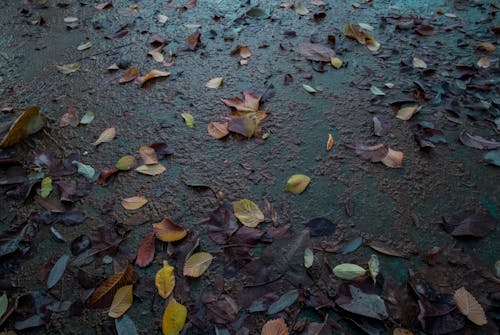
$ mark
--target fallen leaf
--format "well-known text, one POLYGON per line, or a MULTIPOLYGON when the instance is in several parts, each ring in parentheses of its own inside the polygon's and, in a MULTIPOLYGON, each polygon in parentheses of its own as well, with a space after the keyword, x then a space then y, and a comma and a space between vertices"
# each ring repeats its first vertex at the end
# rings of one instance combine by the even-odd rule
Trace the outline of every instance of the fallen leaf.
POLYGON ((349 287, 351 299, 345 299, 348 297, 341 296, 335 301, 338 306, 347 311, 360 315, 380 320, 385 320, 388 316, 387 309, 384 301, 380 296, 373 294, 366 294, 360 289, 350 284, 349 287))
POLYGON ((390 148, 388 148, 388 151, 386 157, 384 157, 381 161, 382 163, 388 167, 393 168, 401 168, 404 156, 403 152, 397 151, 390 148))
POLYGON ((12 124, 8 130, 6 134, 3 135, 3 138, 0 144, 0 148, 6 148, 18 143, 26 138, 42 129, 44 126, 46 121, 46 117, 44 113, 40 111, 40 106, 33 106, 28 108, 20 114, 12 124))
POLYGON ((197 252, 192 255, 188 258, 184 264, 183 273, 184 276, 195 277, 200 277, 208 268, 213 260, 213 256, 209 253, 205 252, 197 252))
POLYGON ((149 265, 153 261, 155 254, 155 248, 156 234, 153 232, 146 234, 139 247, 137 252, 136 263, 139 267, 145 267, 149 265))
POLYGON ((94 4, 94 7, 99 10, 103 10, 104 9, 113 7, 112 2, 110 1, 107 2, 99 3, 94 4))
POLYGON ((297 299, 299 295, 299 290, 295 289, 289 291, 284 294, 277 300, 271 304, 267 310, 267 315, 272 315, 280 312, 287 308, 293 304, 294 304, 297 299))
POLYGON ((122 84, 130 82, 134 80, 138 77, 138 71, 137 67, 131 67, 127 69, 127 70, 123 75, 123 76, 118 79, 118 83, 122 84))
POLYGON ((112 128, 108 128, 103 131, 99 136, 97 140, 92 144, 95 146, 97 146, 102 143, 106 143, 112 141, 116 135, 116 130, 113 126, 112 128))
POLYGON ((132 319, 131 319, 126 315, 124 315, 120 318, 115 319, 115 326, 117 334, 118 335, 139 335, 135 324, 132 319))
POLYGON ((500 142, 492 141, 484 139, 483 137, 472 135, 465 131, 463 131, 460 135, 460 139, 463 144, 470 147, 482 150, 485 150, 496 149, 500 148, 500 142))
POLYGON ((455 291, 453 298, 460 312, 476 325, 481 326, 487 324, 487 320, 483 309, 471 293, 470 293, 463 287, 462 287, 455 291))
POLYGON ((244 45, 239 45, 229 53, 233 56, 237 54, 239 54, 241 58, 246 59, 250 58, 251 54, 251 52, 248 46, 244 45))
POLYGON ((398 110, 398 111, 396 115, 397 118, 405 121, 411 119, 412 116, 419 110, 419 106, 418 105, 414 105, 414 106, 405 107, 398 110))
POLYGON ((443 226, 445 231, 456 237, 474 237, 481 238, 487 236, 496 227, 497 221, 494 217, 486 213, 476 212, 470 210, 466 210, 452 216, 448 221, 443 218, 443 226))
POLYGON ((328 138, 326 147, 327 151, 329 151, 333 148, 334 142, 334 138, 332 134, 328 134, 328 138))
POLYGON ((246 112, 258 112, 261 97, 254 94, 250 92, 243 91, 243 99, 238 97, 228 98, 221 98, 221 100, 226 106, 235 108, 237 111, 246 112))
POLYGON ((93 112, 89 111, 87 112, 86 112, 82 118, 81 117, 80 124, 86 125, 89 124, 94 120, 95 116, 93 112))
POLYGON ((492 52, 496 50, 496 46, 489 42, 485 42, 478 44, 475 49, 482 50, 489 52, 492 52))
POLYGON ((186 307, 181 304, 177 303, 176 299, 172 299, 168 304, 163 314, 162 321, 162 331, 164 335, 178 335, 181 331, 184 326, 187 316, 187 311, 186 307))
POLYGON ((393 331, 392 335, 413 335, 413 333, 409 330, 402 328, 395 328, 393 331))
POLYGON ((295 12, 300 15, 306 15, 310 12, 309 11, 305 5, 304 5, 303 1, 298 1, 296 5, 295 6, 295 12))
POLYGON ((427 68, 427 64, 422 59, 415 57, 413 57, 412 61, 412 65, 416 68, 425 69, 427 68))
POLYGON ((374 250, 386 255, 394 256, 395 257, 408 258, 408 255, 395 249, 388 245, 381 242, 373 241, 368 244, 368 246, 374 250))
POLYGON ((81 51, 86 50, 92 47, 92 44, 89 40, 89 42, 82 44, 77 47, 77 50, 81 51))
POLYGON ((147 175, 154 176, 158 175, 166 171, 166 169, 162 164, 158 163, 159 164, 143 165, 142 165, 136 168, 135 171, 139 172, 139 173, 147 175))
POLYGON ((50 177, 44 177, 41 183, 41 187, 40 194, 42 198, 47 198, 50 193, 51 193, 53 189, 52 180, 50 177))
POLYGON ((108 316, 114 318, 118 318, 122 316, 132 305, 133 301, 133 285, 125 285, 117 290, 114 296, 112 303, 108 312, 108 316))
POLYGON ((183 118, 186 124, 189 128, 194 128, 194 117, 189 113, 181 113, 181 115, 183 118))
POLYGON ((156 273, 155 280, 155 285, 157 289, 160 296, 165 299, 171 294, 175 286, 174 268, 168 264, 168 263, 165 259, 163 262, 163 267, 156 273))
POLYGON ((331 64, 334 68, 338 69, 342 67, 343 63, 343 62, 340 58, 336 57, 332 57, 331 60, 331 64))
POLYGON ((264 221, 264 216, 257 204, 252 201, 248 199, 240 199, 242 200, 232 202, 234 214, 243 225, 249 227, 254 228, 260 223, 264 221))
POLYGON ((490 67, 491 66, 491 62, 489 58, 485 56, 483 57, 482 57, 478 60, 477 65, 481 68, 485 68, 485 69, 490 67))
POLYGON ((373 52, 377 52, 380 49, 381 45, 373 36, 366 34, 366 44, 368 49, 373 52))
POLYGON ((163 71, 157 70, 153 70, 144 76, 138 77, 137 76, 137 80, 141 85, 142 87, 148 81, 155 78, 164 77, 168 77, 170 74, 170 72, 163 71))
POLYGON ((75 72, 79 70, 81 66, 81 64, 80 62, 77 62, 68 64, 60 65, 56 65, 56 67, 58 70, 60 72, 64 74, 70 74, 75 72))
POLYGON ((500 167, 500 150, 495 150, 487 152, 484 156, 484 159, 490 164, 500 167))
POLYGON ((217 77, 208 81, 205 86, 208 88, 216 89, 220 87, 222 85, 223 81, 223 77, 217 77))
POLYGON ((357 24, 346 24, 344 31, 345 36, 357 40, 361 44, 366 45, 370 50, 374 52, 378 51, 380 47, 380 42, 376 41, 374 37, 362 31, 361 30, 361 26, 357 24))
POLYGON ((358 24, 360 28, 365 30, 372 31, 375 29, 374 27, 368 24, 364 23, 358 23, 358 24))
POLYGON ((369 161, 374 163, 381 162, 385 165, 392 168, 398 168, 402 166, 402 162, 404 155, 403 153, 395 150, 393 150, 382 144, 377 144, 379 145, 369 146, 362 145, 350 146, 348 144, 348 147, 355 150, 356 154, 364 160, 369 161))
POLYGON ((89 299, 91 307, 98 308, 105 308, 109 307, 115 294, 120 287, 131 284, 134 279, 134 272, 133 267, 129 264, 123 271, 110 276, 106 281, 97 288, 95 290, 89 299))
POLYGON ((73 23, 78 21, 79 19, 76 17, 66 17, 62 20, 66 23, 73 23))
POLYGON ((131 169, 136 166, 136 161, 135 157, 130 155, 127 155, 120 158, 115 165, 116 168, 122 171, 127 171, 131 169))
POLYGON ((276 319, 267 321, 264 325, 262 329, 261 335, 289 335, 288 329, 286 325, 285 320, 281 317, 276 319))
POLYGON ((228 135, 229 133, 228 127, 228 123, 226 122, 210 122, 207 127, 207 132, 208 130, 209 135, 216 139, 220 139, 228 135))
POLYGON ((139 153, 144 164, 147 165, 158 164, 158 157, 155 150, 152 148, 148 146, 141 146, 139 149, 139 153))
POLYGON ((162 52, 163 50, 163 45, 162 45, 159 47, 151 50, 147 53, 157 62, 162 63, 164 62, 164 57, 162 52))
POLYGON ((152 225, 157 238, 165 242, 172 242, 177 241, 183 239, 187 235, 187 231, 182 227, 173 222, 170 219, 166 218, 160 222, 161 223, 153 224, 152 225))
POLYGON ((100 185, 105 185, 109 179, 117 174, 120 170, 115 167, 114 167, 107 169, 103 169, 100 173, 97 183, 100 185))
POLYGON ((267 113, 259 111, 260 112, 249 112, 244 114, 240 116, 231 115, 227 127, 229 131, 242 135, 248 138, 250 138, 260 131, 261 125, 263 121, 267 116, 267 113))
POLYGON ((328 47, 318 43, 301 43, 298 48, 298 52, 308 60, 324 62, 331 62, 332 58, 333 58, 337 55, 334 50, 328 47))
POLYGON ((304 89, 305 90, 309 93, 313 94, 319 92, 316 89, 309 85, 305 84, 302 85, 304 89))
POLYGON ((306 248, 304 252, 304 265, 306 268, 310 268, 313 264, 314 260, 314 254, 312 249, 308 248, 306 248))
POLYGON ((310 177, 307 176, 302 174, 297 174, 293 175, 289 178, 285 187, 285 191, 291 192, 292 193, 296 195, 300 194, 306 189, 310 182, 310 177))
POLYGON ((376 86, 372 85, 370 88, 370 90, 373 94, 378 96, 382 96, 386 95, 381 89, 376 86))
POLYGON ((47 288, 50 289, 57 284, 62 277, 65 271, 70 258, 71 257, 67 254, 63 254, 57 261, 52 268, 48 276, 47 283, 47 288))
POLYGON ((158 14, 157 17, 159 23, 161 24, 165 24, 168 20, 168 16, 162 14, 158 14))
POLYGON ((434 34, 435 32, 434 27, 431 26, 426 24, 421 24, 416 27, 415 26, 415 31, 420 35, 425 36, 429 36, 434 34))
POLYGON ((348 263, 344 263, 336 266, 333 269, 333 273, 338 277, 342 279, 349 280, 355 279, 364 275, 365 275, 366 271, 366 270, 359 266, 355 264, 348 263))
POLYGON ((67 112, 61 117, 59 124, 60 127, 64 127, 70 125, 73 127, 77 127, 79 123, 79 118, 78 118, 76 109, 73 107, 69 107, 67 112))
POLYGON ((74 160, 73 162, 72 160, 72 164, 77 166, 77 172, 84 176, 85 178, 89 180, 93 180, 96 174, 95 170, 92 166, 84 164, 80 162, 74 160))
POLYGON ((122 207, 128 210, 136 210, 144 206, 148 201, 145 196, 133 196, 135 197, 131 197, 123 199, 121 203, 122 207))
POLYGON ((201 33, 198 31, 196 31, 188 36, 186 39, 188 47, 191 51, 195 51, 197 48, 200 41, 201 33))
POLYGON ((374 282, 375 285, 376 283, 376 277, 378 276, 380 269, 380 265, 378 257, 376 255, 372 254, 368 262, 368 266, 369 268, 370 274, 374 282))

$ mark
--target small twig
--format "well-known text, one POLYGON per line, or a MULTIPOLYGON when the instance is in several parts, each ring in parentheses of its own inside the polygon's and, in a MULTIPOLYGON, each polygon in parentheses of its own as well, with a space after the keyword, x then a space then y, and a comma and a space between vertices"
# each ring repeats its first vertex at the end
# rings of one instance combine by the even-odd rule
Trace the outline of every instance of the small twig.
POLYGON ((283 276, 283 274, 280 274, 279 276, 271 280, 264 282, 254 284, 250 284, 244 285, 244 288, 251 288, 263 286, 267 285, 276 281, 282 278, 283 276))
POLYGON ((64 154, 66 153, 66 149, 59 144, 58 141, 53 138, 46 130, 47 129, 43 129, 44 134, 60 149, 62 150, 64 154))
POLYGON ((109 52, 110 51, 117 50, 130 45, 134 44, 137 41, 133 41, 116 47, 112 47, 98 52, 93 54, 82 57, 76 60, 76 61, 80 61, 86 59, 97 56, 98 55, 109 52))

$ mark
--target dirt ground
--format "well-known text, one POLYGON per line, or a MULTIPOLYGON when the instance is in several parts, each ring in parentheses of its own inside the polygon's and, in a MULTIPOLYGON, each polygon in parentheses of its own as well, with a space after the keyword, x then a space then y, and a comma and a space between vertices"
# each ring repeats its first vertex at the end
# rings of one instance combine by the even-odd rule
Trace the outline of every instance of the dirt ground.
POLYGON ((135 267, 134 302, 127 312, 141 334, 161 333, 161 319, 167 302, 155 293, 154 279, 165 258, 176 268, 175 299, 186 306, 189 314, 182 334, 260 334, 265 321, 282 316, 292 334, 390 334, 398 326, 419 334, 497 334, 500 320, 500 279, 494 265, 500 258, 500 232, 496 227, 479 238, 454 238, 442 225, 466 210, 482 213, 496 223, 500 215, 500 169, 483 157, 488 152, 463 143, 464 132, 494 142, 500 141, 499 50, 485 51, 481 43, 497 44, 499 30, 498 5, 491 1, 322 1, 303 1, 309 12, 301 16, 294 7, 279 6, 287 1, 196 1, 112 0, 112 6, 96 8, 92 0, 0 1, 0 105, 2 121, 11 120, 28 106, 39 105, 48 118, 44 130, 14 146, 15 154, 4 149, 1 158, 17 156, 25 174, 32 176, 30 193, 22 183, 8 183, 10 163, 0 164, 0 245, 4 247, 21 228, 31 223, 34 236, 13 253, 0 257, 0 293, 7 292, 10 307, 18 297, 31 291, 72 306, 61 311, 43 314, 41 326, 21 330, 18 323, 33 314, 22 300, 6 321, 0 316, 0 330, 26 334, 116 334, 115 324, 104 309, 88 309, 84 302, 101 282, 129 262, 135 267), (218 244, 208 235, 207 219, 220 204, 248 198, 264 209, 267 203, 276 210, 259 227, 263 232, 247 263, 232 268, 231 261, 242 255, 229 253, 230 246, 218 244), (488 324, 480 328, 469 321, 456 332, 440 332, 431 326, 426 330, 418 318, 416 277, 443 294, 451 294, 462 286, 472 293, 485 310, 488 324), (365 265, 373 253, 379 258, 383 293, 379 293, 390 307, 389 318, 367 327, 374 320, 338 308, 344 282, 332 274, 331 268, 344 262, 365 265), (103 186, 76 173, 60 177, 40 161, 66 158, 75 153, 98 172, 113 167, 121 156, 138 154, 139 147, 164 142, 174 152, 160 159, 167 171, 154 177, 131 171, 121 172, 103 186), (192 244, 156 242, 156 254, 151 266, 141 268, 134 264, 138 246, 154 224, 168 217, 189 231, 188 240, 199 238, 199 248, 216 256, 208 270, 199 278, 183 277, 179 259, 192 244), (313 236, 308 244, 315 252, 313 270, 297 270, 305 276, 297 281, 269 275, 261 287, 255 260, 268 258, 271 273, 281 254, 294 248, 308 220, 324 217, 337 226, 333 235, 313 236), (240 97, 244 90, 261 96, 261 110, 269 110, 260 133, 249 140, 230 135, 220 140, 210 137, 206 126, 232 112, 219 98, 240 97), (82 224, 66 225, 35 197, 40 187, 40 171, 56 180, 74 180, 82 194, 75 201, 64 202, 64 211, 76 209, 87 215, 82 224), (47 290, 46 275, 60 255, 70 254, 71 241, 83 234, 108 245, 121 241, 84 264, 75 264, 73 255, 60 283, 47 290), (390 168, 379 162, 365 162, 353 148, 380 143, 405 154, 401 168, 390 168), (292 289, 300 289, 298 301, 277 314, 249 313, 250 304, 268 293, 280 296, 292 289), (318 43, 332 48, 344 64, 337 70, 327 62, 313 62, 298 51, 300 43, 318 43), (366 23, 374 28, 366 31, 381 44, 375 52, 345 34, 345 24, 366 23), (171 72, 169 76, 146 83, 117 83, 129 66, 136 66, 141 76, 154 69, 171 72), (73 107, 80 118, 90 110, 96 115, 91 124, 61 127, 60 119, 73 107), (304 193, 296 195, 284 191, 288 178, 297 173, 312 178, 304 193), (230 317, 227 305, 220 303, 223 317, 217 318, 207 294, 233 298, 239 309, 230 317), (149 203, 134 212, 122 208, 121 199, 144 195, 149 203), (164 39, 162 63, 147 54, 154 48, 149 39, 156 34, 164 39), (418 144, 419 129, 436 130, 434 147, 423 148, 418 144), (417 104, 421 109, 408 121, 395 118, 398 109, 417 104), (115 127, 117 135, 110 143, 93 144, 104 129, 115 127), (323 322, 326 315, 339 329, 314 332, 309 324, 323 322), (323 293, 332 306, 317 309, 309 295, 323 293), (279 229, 291 229, 286 243, 272 249, 279 229), (56 66, 78 62, 82 65, 75 73, 62 74, 56 66), (351 252, 343 252, 346 244, 361 236, 363 245, 351 252), (185 39, 199 30, 200 42, 191 50, 185 39), (215 90, 204 86, 214 77, 223 77, 223 84, 215 90), (252 56, 243 59, 235 48, 248 45, 252 56), (194 128, 187 127, 181 113, 194 116, 194 128), (334 137, 333 149, 326 150, 328 133, 334 137), (383 130, 374 129, 374 117, 381 121, 383 130), (76 48, 89 41, 93 45, 84 51, 76 48), (487 57, 490 64, 478 63, 480 57, 487 57), (424 62, 426 67, 415 65, 415 58, 424 62), (64 241, 54 238, 54 227, 64 241), (309 94, 303 85, 318 90, 309 94), (169 18, 161 24, 158 14, 169 18), (107 70, 113 63, 122 68, 107 70))

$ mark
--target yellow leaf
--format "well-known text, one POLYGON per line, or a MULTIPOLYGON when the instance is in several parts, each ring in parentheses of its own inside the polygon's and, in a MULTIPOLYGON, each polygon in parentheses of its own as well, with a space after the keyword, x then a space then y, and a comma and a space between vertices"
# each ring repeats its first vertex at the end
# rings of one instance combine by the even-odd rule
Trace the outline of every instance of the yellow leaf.
POLYGON ((157 238, 165 242, 172 242, 177 241, 183 239, 187 235, 187 231, 182 227, 174 223, 169 219, 167 218, 160 222, 161 223, 153 224, 152 225, 157 238))
POLYGON ((40 195, 44 198, 48 197, 48 196, 51 192, 53 189, 52 183, 52 179, 49 177, 44 177, 41 183, 41 190, 40 195))
POLYGON ((188 127, 193 128, 194 126, 194 117, 189 113, 182 113, 181 115, 183 118, 185 122, 188 127))
POLYGON ((108 128, 103 131, 98 138, 98 139, 92 144, 96 146, 102 143, 106 143, 111 141, 112 140, 113 140, 116 135, 116 129, 113 127, 109 128, 108 128))
POLYGON ((327 146, 326 147, 328 151, 331 150, 334 144, 334 138, 332 134, 328 134, 327 146))
POLYGON ((5 136, 0 144, 0 148, 5 148, 13 145, 21 141, 26 138, 30 135, 35 133, 42 129, 45 124, 46 120, 45 114, 41 112, 39 106, 32 106, 27 109, 13 122, 5 136))
POLYGON ((118 318, 122 316, 131 306, 133 301, 133 285, 127 285, 122 287, 115 293, 108 315, 113 318, 118 318))
POLYGON ((413 105, 415 106, 406 107, 399 109, 396 115, 397 118, 403 120, 408 120, 419 110, 419 106, 417 105, 413 105))
POLYGON ((122 200, 121 204, 125 209, 130 210, 135 210, 140 208, 145 205, 148 201, 145 196, 136 196, 132 197, 126 198, 122 200))
POLYGON ((306 189, 310 182, 310 177, 307 176, 302 174, 297 174, 295 175, 294 175, 289 178, 285 187, 285 191, 287 191, 297 195, 301 193, 306 189))
POLYGON ((135 170, 140 173, 152 176, 155 176, 160 174, 166 171, 166 169, 162 164, 158 163, 159 164, 144 165, 138 166, 135 170))
POLYGON ((336 57, 332 57, 331 60, 331 64, 334 68, 338 69, 342 67, 343 63, 343 62, 340 58, 336 57))
POLYGON ((183 272, 184 276, 195 277, 200 277, 208 268, 213 260, 213 256, 209 253, 205 252, 199 252, 190 256, 185 262, 183 272))
POLYGON ((127 171, 134 167, 136 165, 136 161, 134 157, 130 155, 127 155, 120 158, 115 165, 116 168, 123 171, 127 171))
POLYGON ((205 86, 208 88, 216 89, 220 87, 223 82, 223 77, 217 77, 208 81, 205 86))
POLYGON ((333 273, 338 277, 342 279, 349 280, 351 280, 357 278, 364 275, 366 272, 366 270, 355 264, 345 263, 343 264, 338 265, 333 269, 333 273))
POLYGON ((469 293, 463 286, 454 292, 454 300, 460 312, 476 325, 481 326, 487 324, 487 320, 483 309, 471 293, 469 293))
POLYGON ((137 78, 137 80, 141 85, 142 86, 148 81, 154 78, 162 77, 166 77, 170 75, 170 73, 168 72, 157 70, 152 70, 147 74, 143 76, 137 78))
POLYGON ((168 262, 164 260, 163 263, 163 267, 156 273, 155 280, 155 285, 157 289, 160 296, 165 299, 171 294, 174 288, 175 284, 174 268, 168 264, 168 262))
POLYGON ((167 306, 164 312, 162 319, 162 331, 164 335, 178 335, 184 326, 187 316, 187 310, 185 306, 176 302, 175 299, 172 299, 167 306))
POLYGON ((75 62, 75 63, 66 64, 62 65, 56 65, 58 71, 64 74, 70 74, 80 69, 81 65, 79 62, 75 62))
POLYGON ((246 199, 240 199, 242 200, 232 202, 234 214, 242 224, 248 227, 255 227, 264 220, 264 216, 257 204, 250 200, 246 199))

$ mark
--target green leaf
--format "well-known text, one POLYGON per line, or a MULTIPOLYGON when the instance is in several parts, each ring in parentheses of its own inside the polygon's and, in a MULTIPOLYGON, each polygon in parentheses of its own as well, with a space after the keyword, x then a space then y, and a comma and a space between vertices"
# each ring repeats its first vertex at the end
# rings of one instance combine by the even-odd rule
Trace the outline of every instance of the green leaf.
POLYGON ((0 320, 4 314, 7 310, 8 306, 8 299, 6 293, 5 293, 1 296, 0 297, 0 320))
POLYGON ((332 57, 331 59, 331 63, 334 68, 338 69, 342 67, 343 63, 343 62, 340 58, 336 57, 332 57))
POLYGON ((310 268, 313 264, 314 260, 314 254, 312 249, 308 248, 307 247, 304 251, 304 265, 306 268, 310 268))
POLYGON ((187 113, 182 113, 181 115, 184 119, 185 122, 188 127, 193 128, 194 126, 194 118, 191 114, 187 113))
POLYGON ((52 179, 49 177, 44 177, 41 183, 41 197, 44 198, 48 197, 48 196, 51 192, 53 190, 52 179))
POLYGON ((304 89, 305 90, 309 93, 313 94, 319 92, 316 89, 309 85, 304 84, 302 85, 304 89))
POLYGON ((357 278, 364 275, 366 272, 366 270, 355 264, 345 263, 343 264, 338 265, 333 269, 333 273, 338 277, 342 279, 349 280, 351 280, 357 278))
POLYGON ((306 189, 310 182, 310 177, 301 174, 298 174, 294 175, 289 178, 285 187, 285 191, 287 191, 297 195, 301 193, 306 189))
POLYGON ((73 163, 72 164, 77 166, 77 169, 78 173, 82 174, 83 176, 89 180, 93 180, 96 173, 94 169, 89 165, 84 164, 75 160, 71 162, 73 163))
POLYGON ((371 92, 375 95, 379 96, 383 96, 386 95, 382 90, 375 86, 373 84, 370 88, 371 92))
POLYGON ((89 124, 94 120, 95 116, 95 114, 93 112, 89 111, 81 118, 80 123, 85 125, 89 124))
POLYGON ((68 254, 64 254, 64 255, 60 257, 54 265, 49 274, 47 281, 47 288, 49 289, 56 285, 57 283, 62 277, 66 269, 70 257, 68 254))
POLYGON ((127 171, 131 169, 136 165, 136 158, 130 155, 127 155, 120 158, 115 165, 116 168, 123 171, 127 171))

